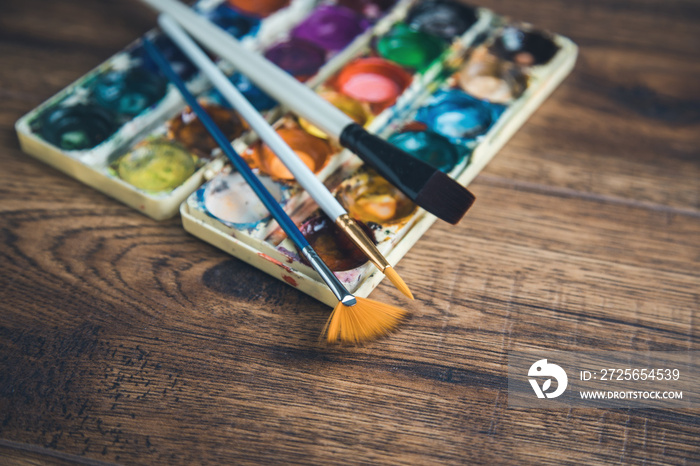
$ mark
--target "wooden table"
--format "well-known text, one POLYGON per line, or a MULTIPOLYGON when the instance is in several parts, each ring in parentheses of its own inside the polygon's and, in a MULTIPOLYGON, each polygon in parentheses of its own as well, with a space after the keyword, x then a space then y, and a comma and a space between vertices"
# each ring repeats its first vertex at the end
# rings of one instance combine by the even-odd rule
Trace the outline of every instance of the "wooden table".
MULTIPOLYGON (((0 19, 0 211, 0 463, 228 463, 261 462, 426 464, 445 463, 686 463, 699 462, 699 413, 674 410, 525 410, 507 408, 507 353, 528 348, 568 350, 700 350, 700 188, 700 5, 694 0, 483 0, 481 5, 571 37, 582 49, 574 72, 471 185, 478 202, 457 228, 437 223, 396 268, 416 293, 412 319, 393 337, 359 348, 326 348, 316 342, 329 308, 187 234, 178 219, 157 223, 20 152, 13 128, 15 120, 156 24, 154 14, 135 0, 4 1, 0 19)), ((389 284, 381 284, 373 298, 406 304, 389 284)))

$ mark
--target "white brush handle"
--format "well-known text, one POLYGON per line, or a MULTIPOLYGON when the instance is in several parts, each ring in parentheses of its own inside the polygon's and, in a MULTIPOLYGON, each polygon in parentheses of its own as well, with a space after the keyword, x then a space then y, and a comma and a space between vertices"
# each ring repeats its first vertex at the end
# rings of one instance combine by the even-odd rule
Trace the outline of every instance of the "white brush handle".
POLYGON ((141 0, 162 13, 167 13, 206 48, 227 61, 247 76, 260 88, 332 137, 339 138, 344 128, 355 122, 351 118, 319 96, 312 90, 260 55, 250 51, 244 47, 232 36, 205 18, 197 14, 185 5, 176 0, 141 0))
POLYGON ((161 14, 158 21, 161 28, 209 79, 212 83, 249 124, 259 136, 278 156, 293 175, 297 181, 311 196, 325 213, 333 220, 347 212, 325 186, 303 162, 261 115, 177 23, 166 14, 161 14))

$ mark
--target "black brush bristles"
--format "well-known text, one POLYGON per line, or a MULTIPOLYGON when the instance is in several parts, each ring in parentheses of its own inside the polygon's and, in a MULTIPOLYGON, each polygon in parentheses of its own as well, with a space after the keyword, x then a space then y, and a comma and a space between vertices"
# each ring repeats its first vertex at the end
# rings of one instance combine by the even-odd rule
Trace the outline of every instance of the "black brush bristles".
POLYGON ((475 201, 475 196, 467 189, 452 180, 449 176, 438 170, 436 170, 418 194, 414 202, 426 210, 441 219, 451 224, 457 224, 465 214, 475 201))
POLYGON ((356 154, 389 182, 395 186, 419 206, 450 224, 457 224, 476 199, 472 193, 448 176, 426 163, 414 157, 375 135, 369 133, 359 124, 350 124, 342 131, 339 143, 356 154))

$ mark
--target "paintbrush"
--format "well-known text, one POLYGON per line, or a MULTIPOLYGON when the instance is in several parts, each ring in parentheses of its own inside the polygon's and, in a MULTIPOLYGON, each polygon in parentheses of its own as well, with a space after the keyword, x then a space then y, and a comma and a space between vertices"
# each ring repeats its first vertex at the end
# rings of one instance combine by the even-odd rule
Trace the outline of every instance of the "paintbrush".
POLYGON ((382 271, 401 292, 413 300, 413 297, 408 287, 398 274, 355 220, 351 218, 347 212, 325 186, 301 160, 270 125, 227 78, 223 73, 174 20, 166 15, 160 15, 159 24, 163 30, 207 77, 232 106, 249 124, 258 135, 276 154, 293 175, 299 184, 306 190, 319 206, 358 247, 380 271, 382 271))
POLYGON ((148 38, 144 38, 143 43, 145 50, 171 82, 177 87, 186 102, 195 113, 202 124, 249 185, 295 245, 321 277, 339 301, 328 319, 322 334, 326 334, 329 342, 341 341, 355 343, 366 341, 385 335, 394 330, 407 315, 407 312, 397 307, 372 300, 355 296, 351 294, 317 254, 295 224, 235 150, 223 133, 187 88, 183 80, 179 77, 165 58, 148 38))
POLYGON ((376 171, 418 205, 439 218, 453 224, 459 221, 475 200, 473 194, 447 175, 367 131, 338 109, 262 56, 248 50, 228 33, 176 0, 141 0, 157 10, 168 14, 205 47, 233 65, 264 91, 300 116, 309 121, 329 135, 339 140, 340 144, 354 152, 376 171))

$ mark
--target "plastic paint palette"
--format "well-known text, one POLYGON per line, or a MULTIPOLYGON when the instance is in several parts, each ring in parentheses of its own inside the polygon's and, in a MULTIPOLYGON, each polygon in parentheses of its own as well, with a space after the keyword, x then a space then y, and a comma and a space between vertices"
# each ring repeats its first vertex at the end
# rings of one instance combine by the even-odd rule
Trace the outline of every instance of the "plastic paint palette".
MULTIPOLYGON (((221 168, 221 162, 216 156, 204 157, 193 154, 194 172, 180 183, 165 189, 140 189, 125 181, 115 169, 116 160, 146 139, 167 134, 167 122, 181 113, 185 105, 177 90, 167 82, 150 60, 138 40, 17 121, 16 128, 22 150, 88 185, 132 207, 157 220, 167 219, 176 215, 180 204, 207 179, 207 175, 221 168)), ((223 0, 202 0, 193 7, 200 13, 238 36, 244 46, 261 53, 286 40, 292 30, 318 6, 318 0, 298 0, 264 18, 255 18, 234 10, 223 0)), ((182 54, 170 40, 161 33, 152 30, 149 35, 187 82, 191 91, 199 96, 207 95, 210 84, 182 54)), ((222 62, 221 68, 229 74, 245 95, 251 95, 260 103, 266 96, 250 86, 250 82, 234 74, 230 66, 222 62)), ((333 58, 329 53, 326 66, 334 70, 333 58)), ((216 100, 216 92, 205 98, 216 100)), ((324 76, 320 70, 316 76, 324 76)))
MULTIPOLYGON (((531 26, 510 22, 490 11, 444 0, 399 0, 390 10, 378 13, 389 1, 366 0, 350 7, 373 14, 364 18, 341 2, 296 0, 265 18, 253 19, 221 2, 203 0, 195 7, 241 38, 246 46, 269 56, 287 48, 319 62, 296 76, 366 127, 467 185, 573 68, 578 48, 564 37, 535 30, 531 26), (346 35, 332 35, 333 27, 346 35)), ((16 127, 24 151, 158 220, 170 217, 180 210, 185 230, 332 306, 337 301, 310 266, 302 261, 295 248, 240 177, 208 141, 172 86, 164 86, 157 73, 143 62, 138 41, 18 121, 16 127)), ((312 125, 274 107, 274 102, 223 63, 219 64, 237 86, 262 111, 294 149, 356 219, 363 221, 388 260, 395 265, 435 221, 350 153, 329 140, 312 125)), ((302 189, 284 175, 285 169, 238 119, 214 89, 173 50, 165 50, 193 91, 212 111, 217 121, 228 133, 236 150, 257 170, 260 178, 351 292, 366 298, 384 277, 372 264, 363 262, 302 189)), ((292 56, 281 54, 280 63, 292 56)))

